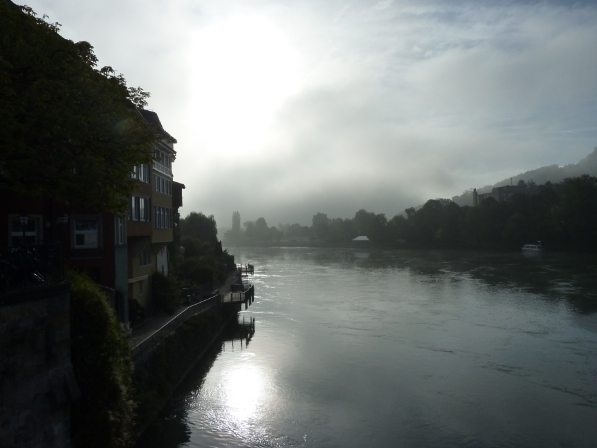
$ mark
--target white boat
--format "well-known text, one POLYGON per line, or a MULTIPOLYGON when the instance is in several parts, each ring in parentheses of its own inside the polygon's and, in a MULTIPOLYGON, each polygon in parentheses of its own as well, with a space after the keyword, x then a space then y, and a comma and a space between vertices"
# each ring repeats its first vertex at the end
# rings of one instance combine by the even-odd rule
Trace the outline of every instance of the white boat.
POLYGON ((528 252, 542 252, 543 250, 542 246, 540 242, 539 242, 535 244, 525 244, 522 248, 523 251, 528 252))

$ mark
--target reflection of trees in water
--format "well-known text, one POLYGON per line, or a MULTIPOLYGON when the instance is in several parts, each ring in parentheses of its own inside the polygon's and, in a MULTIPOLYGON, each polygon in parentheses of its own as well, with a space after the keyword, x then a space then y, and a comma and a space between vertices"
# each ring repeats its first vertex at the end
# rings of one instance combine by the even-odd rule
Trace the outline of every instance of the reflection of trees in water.
POLYGON ((190 441, 191 431, 187 415, 190 401, 202 387, 207 374, 210 370, 218 356, 222 351, 226 342, 239 343, 242 348, 248 347, 255 333, 255 318, 242 316, 239 320, 229 323, 220 336, 186 376, 156 420, 150 424, 137 444, 137 448, 173 448, 178 447, 182 444, 190 441))
POLYGON ((576 312, 583 314, 597 313, 597 258, 589 254, 547 253, 529 255, 522 253, 495 253, 471 251, 436 251, 402 250, 400 251, 373 251, 364 259, 353 259, 356 266, 368 269, 390 268, 408 271, 417 278, 423 278, 428 282, 448 281, 452 283, 460 276, 466 276, 481 281, 488 286, 502 288, 519 288, 537 295, 546 300, 566 299, 576 312))
POLYGON ((504 288, 520 288, 547 300, 566 299, 576 312, 584 314, 597 312, 597 260, 588 254, 554 254, 546 253, 535 256, 528 256, 522 253, 517 254, 507 253, 450 252, 436 253, 431 255, 409 260, 411 272, 417 275, 439 275, 450 272, 469 276, 490 286, 504 288))

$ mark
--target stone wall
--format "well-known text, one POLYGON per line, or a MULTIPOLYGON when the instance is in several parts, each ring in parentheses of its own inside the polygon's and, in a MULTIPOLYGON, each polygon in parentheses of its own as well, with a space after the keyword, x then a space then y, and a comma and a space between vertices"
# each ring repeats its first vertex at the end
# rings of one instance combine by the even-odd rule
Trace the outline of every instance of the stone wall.
POLYGON ((68 284, 55 284, 38 287, 22 292, 16 292, 4 297, 0 306, 0 447, 40 447, 70 447, 70 403, 78 398, 79 392, 73 373, 71 362, 70 338, 69 289, 68 284))

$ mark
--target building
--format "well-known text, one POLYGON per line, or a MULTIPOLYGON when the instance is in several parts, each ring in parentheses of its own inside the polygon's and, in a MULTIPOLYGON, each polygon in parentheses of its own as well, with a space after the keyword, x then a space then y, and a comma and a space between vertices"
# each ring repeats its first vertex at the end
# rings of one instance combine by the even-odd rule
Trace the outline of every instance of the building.
POLYGON ((182 204, 182 190, 185 185, 173 182, 172 167, 176 154, 174 147, 176 140, 164 130, 156 113, 151 111, 139 111, 149 125, 155 126, 162 139, 151 148, 153 161, 151 165, 140 165, 133 168, 131 176, 135 180, 136 188, 130 200, 128 212, 124 215, 97 212, 93 210, 76 210, 50 200, 36 199, 13 193, 4 186, 0 185, 0 236, 0 255, 9 253, 14 247, 25 246, 29 248, 49 244, 59 248, 60 255, 66 265, 86 273, 103 288, 110 298, 120 320, 128 325, 129 300, 135 299, 145 308, 151 308, 151 275, 157 271, 167 275, 169 258, 168 246, 173 240, 173 228, 178 219, 178 209, 182 204))
POLYGON ((487 193, 479 194, 475 188, 473 191, 473 206, 477 206, 484 200, 491 197, 499 203, 506 202, 510 201, 513 195, 518 194, 528 194, 532 193, 535 189, 530 189, 525 186, 509 186, 495 187, 492 189, 491 193, 487 193))
MULTIPOLYGON (((152 149, 153 162, 151 166, 141 165, 135 168, 132 175, 137 181, 137 189, 132 198, 127 224, 129 253, 128 258, 128 297, 135 300, 146 309, 151 309, 151 276, 156 272, 168 275, 168 244, 173 241, 174 214, 173 199, 174 185, 172 167, 176 154, 174 147, 177 140, 164 130, 157 113, 142 109, 141 113, 145 120, 158 131, 161 139, 152 149)), ((182 205, 182 190, 180 190, 180 202, 182 205)))
POLYGON ((120 319, 124 322, 128 322, 128 309, 126 301, 127 288, 126 281, 126 259, 127 243, 123 233, 124 217, 106 213, 98 213, 91 210, 74 210, 50 200, 35 199, 13 193, 5 188, 0 188, 2 197, 0 204, 0 235, 5 235, 0 240, 0 254, 8 254, 13 248, 25 246, 32 251, 41 251, 50 246, 54 247, 66 265, 86 273, 108 293, 120 319))

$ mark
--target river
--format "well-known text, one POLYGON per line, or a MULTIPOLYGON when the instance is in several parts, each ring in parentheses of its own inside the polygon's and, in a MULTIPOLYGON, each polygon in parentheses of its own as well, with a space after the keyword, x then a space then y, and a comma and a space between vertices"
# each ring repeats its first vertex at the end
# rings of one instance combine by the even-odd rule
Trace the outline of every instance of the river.
POLYGON ((255 264, 256 271, 249 279, 256 287, 256 300, 248 310, 239 313, 239 322, 254 323, 252 338, 228 333, 182 384, 161 417, 148 430, 138 447, 520 447, 597 447, 597 257, 585 255, 417 251, 370 251, 361 249, 283 248, 231 248, 238 262, 255 264))

